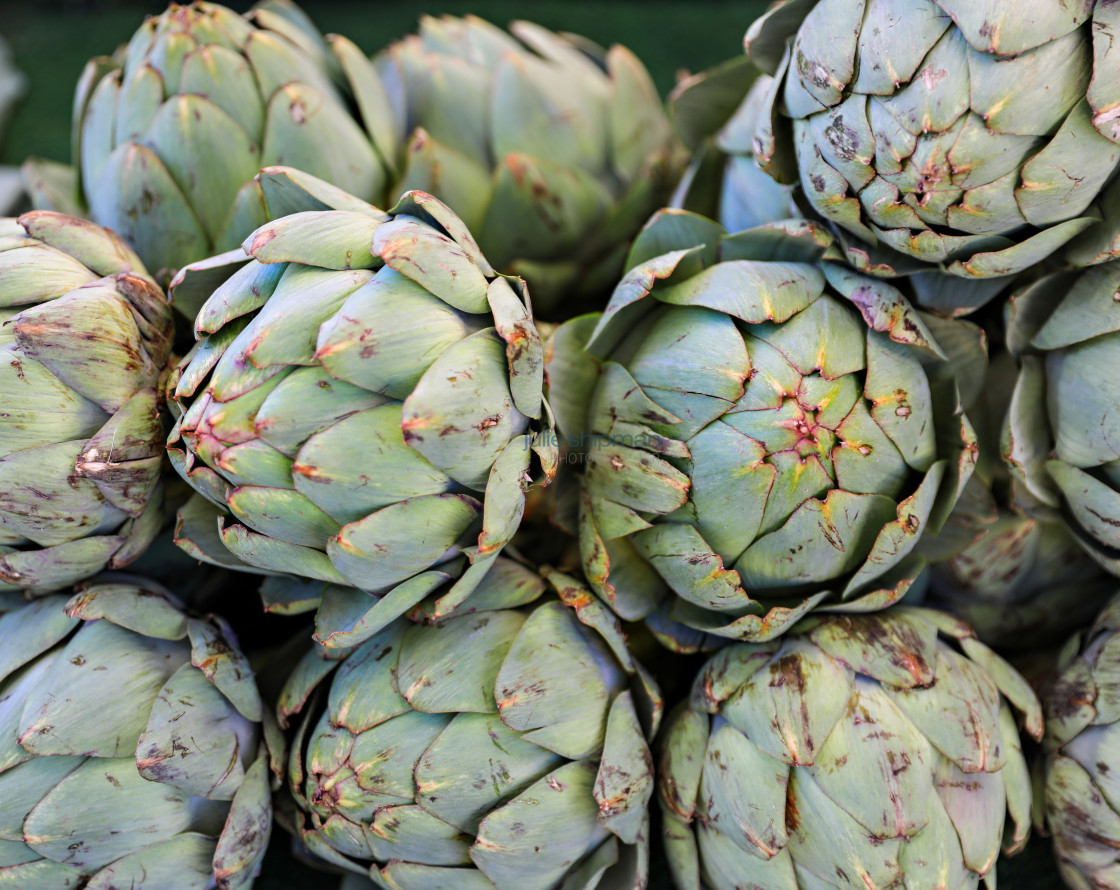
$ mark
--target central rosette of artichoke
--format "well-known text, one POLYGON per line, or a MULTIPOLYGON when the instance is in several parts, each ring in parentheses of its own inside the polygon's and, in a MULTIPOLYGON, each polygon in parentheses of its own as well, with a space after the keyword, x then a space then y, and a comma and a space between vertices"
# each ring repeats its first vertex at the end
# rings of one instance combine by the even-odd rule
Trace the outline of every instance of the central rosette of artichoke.
POLYGON ((836 442, 835 432, 818 422, 815 409, 801 403, 796 396, 787 396, 783 401, 775 419, 776 430, 783 431, 792 444, 779 443, 786 446, 780 450, 792 451, 799 455, 803 460, 814 457, 823 462, 827 461, 836 442))
MULTIPOLYGON (((854 306, 824 292, 824 279, 816 279, 818 291, 782 320, 746 321, 698 307, 672 307, 655 317, 642 343, 626 358, 629 375, 656 407, 673 415, 652 428, 676 442, 663 452, 673 462, 664 477, 680 498, 662 530, 637 533, 631 540, 655 560, 671 538, 674 553, 687 546, 708 547, 748 590, 767 590, 770 596, 799 595, 808 586, 846 585, 864 564, 894 547, 890 539, 903 502, 915 494, 937 457, 928 378, 918 357, 867 326, 854 306), (704 544, 679 527, 691 524, 704 544)), ((652 504, 652 498, 635 498, 636 484, 624 476, 630 455, 618 452, 612 463, 596 461, 591 473, 597 490, 621 503, 652 504)), ((916 536, 924 524, 924 516, 907 525, 906 537, 916 536)), ((618 393, 632 393, 633 383, 620 377, 618 393)), ((941 475, 931 480, 931 494, 941 475)))

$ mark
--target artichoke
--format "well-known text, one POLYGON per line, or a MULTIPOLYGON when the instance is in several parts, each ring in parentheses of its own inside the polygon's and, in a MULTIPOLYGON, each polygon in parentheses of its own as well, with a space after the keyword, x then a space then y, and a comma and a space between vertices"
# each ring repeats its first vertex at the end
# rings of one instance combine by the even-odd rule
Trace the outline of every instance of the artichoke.
POLYGON ((582 37, 556 34, 528 22, 513 22, 512 36, 479 18, 422 17, 418 33, 393 45, 378 58, 378 66, 402 130, 410 133, 398 191, 417 188, 438 196, 466 222, 494 267, 527 280, 541 318, 570 318, 580 304, 605 296, 621 271, 627 245, 647 217, 667 200, 679 170, 679 151, 659 97, 645 68, 629 50, 617 45, 606 51, 582 37))
POLYGON ((671 871, 680 890, 732 890, 744 887, 789 888, 977 888, 982 877, 992 884, 1007 813, 1011 816, 1004 844, 1010 852, 1024 845, 1030 830, 1032 789, 1011 705, 1025 714, 1025 729, 1037 738, 1042 734, 1041 708, 1028 683, 951 616, 929 610, 898 607, 875 615, 811 617, 781 640, 758 644, 735 644, 716 653, 697 677, 690 700, 666 720, 658 776, 658 792, 671 871))
POLYGON ((971 533, 972 538, 943 561, 933 564, 929 603, 962 617, 985 643, 1006 651, 1035 651, 1059 644, 1068 634, 1090 622, 1115 585, 1088 556, 1053 510, 999 505, 990 491, 978 484, 974 493, 967 489, 963 496, 978 513, 949 520, 947 526, 960 522, 957 532, 971 533))
POLYGON ((1090 628, 1072 639, 1060 660, 1057 674, 1044 693, 1046 721, 1044 775, 1044 808, 1035 814, 1037 823, 1050 829, 1059 870, 1068 886, 1080 890, 1120 886, 1120 791, 1117 787, 1116 746, 1120 738, 1114 679, 1120 666, 1120 597, 1114 597, 1090 628))
POLYGON ((648 803, 653 793, 653 766, 647 740, 656 729, 661 707, 658 693, 628 651, 619 624, 603 604, 571 577, 551 572, 546 579, 519 564, 502 558, 491 568, 474 601, 435 624, 392 623, 343 658, 317 646, 294 669, 279 703, 281 723, 298 718, 289 755, 288 786, 299 807, 298 835, 309 850, 336 865, 365 872, 384 890, 550 890, 565 887, 641 890, 649 879, 648 803))
POLYGON ((168 303, 137 257, 115 234, 86 221, 45 210, 0 221, 0 381, 4 409, 0 412, 0 591, 18 589, 34 593, 63 588, 104 569, 127 566, 147 547, 162 523, 159 488, 164 434, 160 410, 159 380, 171 351, 172 317, 168 303))
POLYGON ((713 218, 729 231, 734 232, 795 216, 791 187, 777 183, 759 167, 754 156, 753 136, 768 92, 772 89, 773 79, 766 75, 759 76, 758 69, 743 56, 679 81, 670 98, 670 107, 675 125, 693 152, 693 157, 674 193, 671 205, 713 218))
POLYGON ((220 619, 191 616, 175 598, 147 582, 122 580, 94 585, 72 597, 52 595, 0 615, 0 862, 0 886, 39 890, 80 887, 88 889, 249 888, 270 836, 272 809, 262 704, 252 673, 229 628, 220 619))
POLYGON ((1062 271, 1042 276, 1018 288, 1008 303, 1008 347, 1022 361, 1003 431, 1001 450, 1014 477, 1040 502, 1060 511, 1072 534, 1092 558, 1114 575, 1120 575, 1120 412, 1120 378, 1108 371, 1120 362, 1120 320, 1117 316, 1117 295, 1120 291, 1120 260, 1081 271, 1062 271))
POLYGON ((518 526, 531 479, 549 480, 555 470, 557 448, 542 395, 543 348, 522 282, 496 274, 460 221, 446 206, 425 193, 409 192, 388 214, 296 170, 269 167, 259 178, 275 220, 249 236, 243 251, 185 268, 172 286, 173 299, 195 304, 199 293, 209 295, 196 320, 198 342, 172 376, 179 417, 167 444, 173 465, 195 489, 234 519, 219 530, 212 507, 200 500, 184 509, 180 542, 202 558, 252 571, 297 576, 348 592, 346 626, 369 610, 400 615, 445 582, 453 582, 443 599, 448 608, 471 592, 518 526))
POLYGON ((1082 265, 1120 255, 1120 82, 1120 50, 1108 36, 1120 27, 1120 10, 1109 0, 1024 4, 1010 0, 975 3, 952 0, 785 0, 752 25, 746 36, 748 54, 777 80, 756 135, 761 164, 781 182, 797 182, 814 211, 863 243, 850 245, 849 259, 888 272, 869 244, 902 254, 886 258, 894 271, 904 271, 915 262, 936 264, 955 276, 987 278, 1017 273, 1063 248, 1067 259, 1082 265))
POLYGON ((916 545, 942 525, 975 463, 975 435, 963 414, 952 365, 968 368, 974 352, 984 359, 978 330, 965 323, 936 318, 912 309, 898 289, 823 259, 832 244, 828 235, 812 222, 782 222, 726 236, 716 223, 681 211, 665 211, 653 220, 635 243, 630 266, 602 317, 577 318, 558 331, 554 342, 587 340, 587 354, 554 346, 548 375, 561 434, 588 443, 580 535, 585 571, 594 588, 625 620, 643 619, 667 601, 674 618, 694 628, 730 638, 762 640, 778 635, 814 606, 869 611, 900 600, 927 563, 916 545))
POLYGON ((976 427, 979 446, 977 468, 941 532, 923 548, 932 561, 929 603, 959 615, 983 642, 1002 650, 1043 651, 1061 644, 1069 634, 1089 624, 1114 590, 1115 582, 1088 556, 1066 526, 1058 510, 1037 500, 1009 471, 1000 454, 999 439, 1017 374, 1013 357, 1005 351, 996 356, 984 381, 980 404, 969 410, 976 427))
MULTIPOLYGON (((253 178, 261 167, 280 163, 299 167, 370 201, 383 201, 398 144, 386 95, 369 60, 349 40, 336 36, 325 41, 305 14, 289 0, 267 0, 244 17, 214 3, 172 4, 162 16, 150 17, 115 56, 91 59, 83 72, 74 101, 73 155, 77 170, 77 198, 91 219, 120 233, 153 271, 173 269, 235 247, 266 220, 263 198, 253 178)), ((63 209, 73 196, 51 194, 52 172, 32 166, 28 174, 38 205, 63 209)))

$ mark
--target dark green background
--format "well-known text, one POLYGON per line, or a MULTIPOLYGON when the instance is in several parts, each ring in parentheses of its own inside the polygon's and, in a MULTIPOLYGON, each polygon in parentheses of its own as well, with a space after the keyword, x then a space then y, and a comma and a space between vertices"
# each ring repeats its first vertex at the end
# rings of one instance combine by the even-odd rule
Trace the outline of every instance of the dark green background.
MULTIPOLYGON (((643 59, 661 92, 668 93, 681 73, 700 70, 741 52, 741 38, 751 20, 765 8, 765 0, 683 2, 554 0, 533 3, 510 0, 481 0, 432 4, 345 0, 304 4, 324 32, 345 34, 370 54, 413 29, 420 14, 475 13, 502 25, 516 18, 529 18, 553 29, 580 32, 604 44, 624 43, 643 59)), ((31 77, 31 91, 17 111, 0 148, 0 163, 19 164, 28 154, 69 161, 70 109, 74 85, 88 57, 109 53, 129 36, 146 14, 159 14, 164 3, 124 2, 33 2, 19 6, 4 1, 0 27, 13 48, 18 65, 31 77)), ((999 887, 1004 890, 1056 890, 1062 886, 1051 861, 1048 842, 1036 839, 1023 855, 999 863, 999 887)), ((257 890, 309 890, 337 887, 337 878, 321 875, 287 855, 287 838, 278 829, 257 890)), ((658 867, 650 890, 669 890, 668 880, 658 867)), ((234 9, 245 10, 250 3, 229 3, 234 9)))

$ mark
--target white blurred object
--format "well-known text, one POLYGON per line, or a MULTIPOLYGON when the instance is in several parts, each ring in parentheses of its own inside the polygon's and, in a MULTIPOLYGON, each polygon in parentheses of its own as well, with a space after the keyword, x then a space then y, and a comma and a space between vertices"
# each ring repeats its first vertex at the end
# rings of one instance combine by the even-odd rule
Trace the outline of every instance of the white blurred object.
POLYGON ((14 166, 0 166, 0 216, 8 216, 14 214, 25 196, 23 183, 19 168, 14 166))
POLYGON ((27 76, 15 66, 13 54, 9 44, 0 36, 0 135, 5 131, 12 112, 16 104, 27 92, 29 84, 27 76))
MULTIPOLYGON (((0 144, 1 146, 14 109, 19 100, 26 94, 29 84, 27 76, 15 66, 12 52, 7 42, 0 38, 0 144)), ((14 212, 25 195, 18 167, 0 167, 0 217, 14 212)))

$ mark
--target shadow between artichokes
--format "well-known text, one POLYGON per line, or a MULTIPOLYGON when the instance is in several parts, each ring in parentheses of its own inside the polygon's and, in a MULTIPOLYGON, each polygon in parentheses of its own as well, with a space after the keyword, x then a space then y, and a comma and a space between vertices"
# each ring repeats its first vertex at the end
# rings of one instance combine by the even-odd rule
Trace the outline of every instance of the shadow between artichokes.
POLYGON ((542 391, 543 351, 523 282, 495 273, 460 220, 445 205, 423 192, 410 192, 387 214, 309 175, 286 168, 267 168, 258 177, 274 220, 251 235, 241 250, 184 268, 172 286, 173 300, 202 305, 197 316, 197 344, 174 373, 170 384, 179 416, 168 443, 172 464, 201 495, 180 512, 179 544, 200 558, 247 571, 304 579, 319 587, 331 619, 320 638, 350 646, 374 631, 440 588, 441 609, 450 611, 472 592, 519 525, 528 485, 553 478, 557 448, 542 391))
POLYGON ((576 579, 551 571, 541 575, 506 558, 497 559, 472 599, 430 624, 392 623, 358 647, 344 652, 313 647, 295 668, 279 701, 280 722, 293 725, 287 786, 297 805, 295 831, 306 848, 331 864, 369 875, 382 890, 547 890, 558 887, 642 889, 649 877, 649 803, 655 786, 649 745, 663 708, 657 688, 629 652, 616 616, 576 579))
POLYGON ((93 890, 221 887, 233 890, 251 885, 268 843, 272 825, 270 774, 282 772, 283 741, 272 715, 264 711, 251 669, 231 630, 220 618, 191 615, 176 598, 146 580, 119 578, 93 584, 72 598, 55 594, 0 614, 0 801, 0 885, 32 890, 79 886, 93 890))
POLYGON ((635 243, 626 272, 603 315, 579 318, 561 327, 552 341, 547 374, 562 437, 586 451, 580 538, 584 568, 593 588, 627 621, 645 618, 664 606, 673 620, 722 637, 763 640, 779 635, 812 608, 869 612, 900 600, 927 563, 919 543, 942 525, 974 469, 976 438, 964 414, 954 371, 984 357, 980 330, 915 310, 897 288, 828 260, 835 255, 833 238, 812 222, 787 221, 728 235, 716 223, 682 211, 664 211, 651 220, 635 243))

